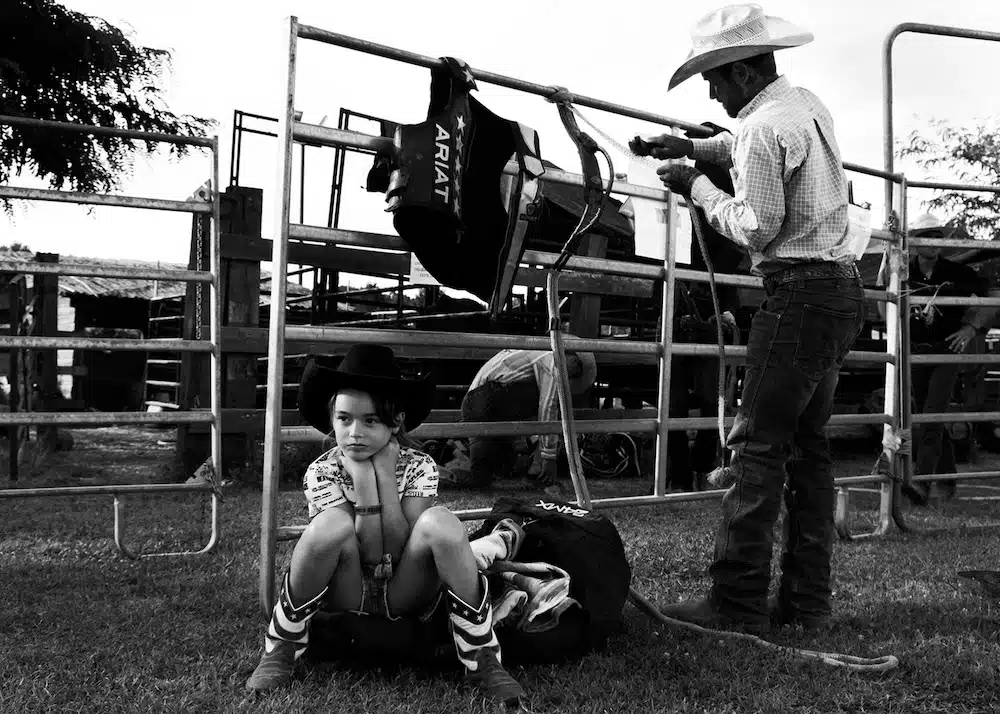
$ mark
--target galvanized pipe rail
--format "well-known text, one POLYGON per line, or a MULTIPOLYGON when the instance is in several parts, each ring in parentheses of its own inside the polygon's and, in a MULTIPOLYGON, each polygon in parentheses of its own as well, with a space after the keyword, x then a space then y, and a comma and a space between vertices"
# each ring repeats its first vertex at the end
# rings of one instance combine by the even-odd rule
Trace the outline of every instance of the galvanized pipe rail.
MULTIPOLYGON (((209 270, 198 270, 37 262, 25 260, 0 260, 0 272, 64 276, 125 278, 185 282, 209 285, 209 340, 100 338, 65 335, 22 336, 0 335, 0 350, 33 349, 66 349, 187 352, 210 355, 210 409, 181 410, 157 413, 139 412, 0 412, 0 426, 63 425, 79 426, 173 424, 210 424, 211 461, 216 477, 221 473, 221 354, 219 145, 217 137, 195 137, 53 121, 14 116, 0 116, 0 124, 56 132, 69 132, 204 148, 211 150, 211 195, 209 200, 176 200, 6 186, 0 186, 0 198, 136 208, 190 213, 198 220, 208 219, 209 270)), ((199 554, 209 552, 218 541, 219 488, 217 482, 211 484, 141 484, 73 487, 0 489, 0 499, 112 495, 114 500, 114 539, 119 551, 127 557, 135 559, 158 556, 199 554), (211 531, 208 542, 201 549, 172 552, 138 553, 125 544, 125 510, 123 498, 125 494, 156 494, 165 492, 211 493, 211 531)))
MULTIPOLYGON (((410 434, 416 438, 427 439, 455 436, 460 437, 477 436, 487 431, 494 436, 514 436, 560 434, 561 421, 523 421, 463 422, 457 418, 445 420, 440 418, 433 422, 424 422, 410 434)), ((576 415, 574 424, 578 433, 656 433, 661 427, 667 431, 680 431, 713 429, 717 420, 713 417, 676 417, 661 425, 655 416, 627 418, 603 418, 596 417, 582 418, 576 415)), ((321 443, 330 437, 309 426, 286 426, 281 429, 282 442, 321 443)), ((828 426, 885 424, 890 420, 887 414, 838 414, 831 417, 828 426)), ((725 425, 732 427, 733 417, 726 417, 725 425)), ((655 414, 657 410, 642 410, 655 414)))
MULTIPOLYGON (((339 146, 377 151, 389 150, 393 147, 390 139, 355 131, 295 122, 293 140, 331 147, 339 146)), ((667 190, 616 181, 613 193, 635 197, 666 202, 667 190)), ((326 236, 343 231, 338 229, 315 226, 292 225, 290 234, 293 238, 326 240, 326 236)), ((582 175, 555 169, 546 168, 545 182, 583 187, 582 175)), ((383 236, 395 245, 371 244, 371 247, 381 247, 408 250, 401 238, 394 236, 383 236)), ((888 242, 896 241, 895 237, 887 230, 872 229, 872 239, 888 242)), ((517 163, 511 160, 503 169, 503 174, 516 175, 519 170, 517 163)), ((844 163, 846 170, 857 170, 857 165, 844 163)))
POLYGON ((191 201, 182 201, 142 197, 98 194, 81 192, 67 192, 55 190, 8 186, 0 186, 0 198, 44 201, 90 205, 114 206, 202 214, 209 214, 213 211, 211 206, 203 203, 191 201))
MULTIPOLYGON (((565 269, 663 280, 661 342, 627 342, 566 338, 568 349, 624 354, 634 361, 656 361, 660 368, 656 419, 612 420, 590 420, 580 423, 580 431, 628 427, 658 433, 653 492, 650 496, 606 499, 593 503, 598 508, 628 505, 648 505, 716 497, 719 493, 666 494, 666 432, 692 421, 668 418, 671 354, 719 354, 716 345, 672 345, 675 279, 708 280, 705 273, 674 268, 677 198, 668 191, 624 183, 616 185, 616 193, 657 201, 668 206, 665 236, 667 255, 660 266, 573 257, 565 269)), ((295 142, 376 150, 387 146, 387 139, 350 131, 301 123, 294 110, 299 39, 313 40, 423 67, 438 67, 439 60, 300 24, 295 16, 290 17, 286 39, 287 71, 282 92, 277 134, 280 145, 279 189, 275 201, 272 262, 274 281, 272 303, 282 305, 288 297, 285 284, 289 239, 335 243, 408 252, 407 246, 397 237, 290 223, 292 182, 292 149, 295 142)), ((277 522, 279 451, 282 440, 316 439, 312 429, 281 428, 285 340, 318 344, 360 342, 469 348, 551 348, 546 338, 332 327, 286 326, 284 310, 271 310, 269 331, 259 595, 262 612, 269 613, 274 601, 274 567, 279 530, 277 522)), ((573 100, 579 105, 706 135, 705 127, 577 95, 573 100)), ((472 68, 475 79, 547 97, 551 95, 553 88, 472 68)), ((489 423, 491 433, 538 433, 557 428, 554 423, 489 423)), ((481 433, 486 424, 422 424, 419 434, 481 433)), ((887 363, 887 394, 894 375, 895 352, 854 354, 850 359, 887 363)), ((893 423, 899 419, 890 401, 888 414, 849 416, 851 423, 893 423)), ((898 285, 892 284, 888 292, 870 291, 871 298, 888 301, 888 314, 897 315, 898 285)), ((548 169, 545 180, 582 187, 581 175, 548 169)), ((866 476, 857 482, 883 484, 883 529, 888 526, 887 483, 882 476, 866 476)), ((556 256, 527 250, 522 263, 549 267, 556 256)), ((891 173, 845 163, 845 168, 899 182, 903 178, 891 173)), ((718 283, 760 287, 760 280, 742 276, 720 276, 718 283)), ((872 237, 892 245, 900 241, 896 232, 875 230, 872 237)), ((487 511, 480 509, 458 513, 463 518, 482 518, 487 511)), ((729 348, 726 355, 743 356, 745 348, 729 348)), ((296 529, 281 528, 282 537, 296 529)), ((505 170, 510 174, 517 169, 510 164, 505 170)))
MULTIPOLYGON (((335 245, 377 249, 381 251, 392 250, 404 253, 410 250, 399 236, 334 228, 293 224, 289 230, 290 237, 335 245)), ((656 280, 663 280, 666 272, 662 265, 645 264, 604 258, 593 258, 574 256, 568 260, 565 270, 656 280)), ((727 274, 719 273, 714 278, 717 285, 762 289, 762 280, 756 276, 727 274)), ((521 266, 548 268, 554 265, 558 254, 532 250, 525 250, 521 262, 521 266)), ((707 272, 683 268, 674 268, 673 272, 677 279, 687 282, 709 282, 707 272)), ((896 300, 894 296, 880 290, 865 290, 865 298, 883 302, 896 300)), ((892 244, 896 240, 889 231, 873 231, 873 238, 892 244)), ((1000 305, 1000 298, 990 298, 996 300, 1000 305)), ((291 298, 290 302, 299 298, 291 298)))

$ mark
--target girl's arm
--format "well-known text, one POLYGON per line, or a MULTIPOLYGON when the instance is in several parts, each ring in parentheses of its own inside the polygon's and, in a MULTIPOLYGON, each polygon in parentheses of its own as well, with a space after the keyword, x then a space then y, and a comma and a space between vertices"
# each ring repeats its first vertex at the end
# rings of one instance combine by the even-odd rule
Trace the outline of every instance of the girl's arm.
POLYGON ((342 466, 352 478, 356 497, 356 502, 353 509, 356 533, 359 545, 360 559, 363 564, 376 564, 380 562, 384 549, 379 492, 376 481, 376 472, 372 460, 358 462, 344 456, 341 460, 342 466))
POLYGON ((393 438, 377 453, 372 458, 376 475, 376 481, 382 508, 381 521, 383 553, 389 554, 394 562, 397 562, 409 537, 411 524, 404 513, 398 491, 396 472, 400 451, 399 443, 393 438))
POLYGON ((437 495, 439 475, 437 465, 429 455, 416 452, 408 462, 404 476, 404 486, 401 501, 401 508, 411 530, 421 515, 428 509, 433 506, 437 495))

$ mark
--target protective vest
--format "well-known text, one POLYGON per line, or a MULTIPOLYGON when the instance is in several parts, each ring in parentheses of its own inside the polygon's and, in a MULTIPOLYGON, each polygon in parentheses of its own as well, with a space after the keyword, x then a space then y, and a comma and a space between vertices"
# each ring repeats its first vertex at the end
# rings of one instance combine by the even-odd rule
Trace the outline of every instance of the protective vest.
POLYGON ((466 63, 446 56, 444 66, 433 68, 428 119, 416 125, 396 125, 393 138, 395 158, 378 157, 368 180, 368 190, 386 190, 387 210, 393 213, 393 226, 429 273, 445 286, 468 291, 489 304, 490 314, 495 317, 507 302, 524 248, 524 237, 537 208, 537 180, 544 172, 537 133, 525 125, 499 117, 469 94, 477 86, 466 63), (502 190, 503 167, 515 156, 519 170, 508 191, 502 190), (381 177, 390 169, 387 183, 381 177))

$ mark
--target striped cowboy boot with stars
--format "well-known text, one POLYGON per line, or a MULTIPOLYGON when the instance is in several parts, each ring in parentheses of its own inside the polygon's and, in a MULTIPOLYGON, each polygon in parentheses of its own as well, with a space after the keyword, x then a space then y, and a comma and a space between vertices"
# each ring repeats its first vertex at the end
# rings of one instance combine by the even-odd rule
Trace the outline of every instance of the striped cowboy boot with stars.
POLYGON ((312 599, 298 607, 293 604, 287 569, 266 631, 264 652, 258 665, 246 684, 246 688, 253 691, 263 692, 286 686, 291 682, 295 663, 307 649, 309 637, 308 627, 309 621, 318 610, 328 588, 324 589, 312 599))
POLYGON ((446 598, 449 614, 449 624, 459 660, 466 669, 466 678, 486 694, 503 702, 508 706, 519 705, 525 693, 520 684, 503 669, 501 662, 501 649, 493 628, 493 618, 487 577, 480 573, 482 595, 478 605, 470 605, 448 588, 446 598))

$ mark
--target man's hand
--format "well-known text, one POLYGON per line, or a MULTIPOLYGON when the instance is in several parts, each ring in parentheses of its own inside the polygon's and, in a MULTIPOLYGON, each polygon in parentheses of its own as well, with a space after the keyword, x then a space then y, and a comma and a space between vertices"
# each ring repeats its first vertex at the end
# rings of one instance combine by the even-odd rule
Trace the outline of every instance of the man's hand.
POLYGON ((976 329, 971 325, 966 324, 961 328, 947 337, 948 346, 953 352, 960 353, 965 351, 969 344, 976 334, 976 329))
POLYGON ((731 334, 739 334, 739 328, 732 312, 727 310, 722 313, 720 321, 724 332, 728 332, 731 334))
POLYGON ((684 158, 690 156, 693 150, 693 144, 691 140, 666 134, 645 140, 637 136, 630 141, 629 148, 636 156, 649 156, 663 160, 684 158))
POLYGON ((690 196, 692 183, 699 177, 704 175, 694 167, 683 164, 665 164, 656 169, 662 183, 672 192, 685 196, 690 196))

